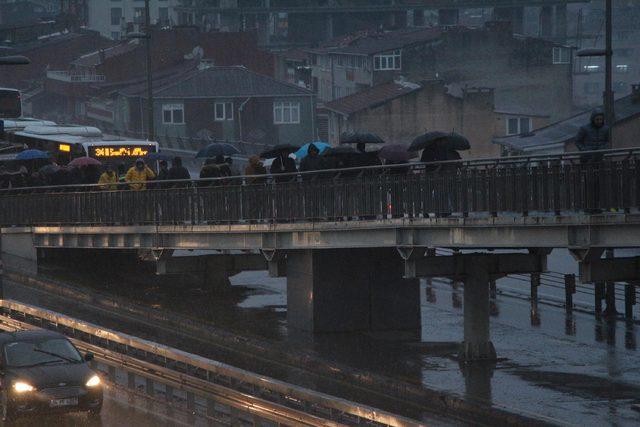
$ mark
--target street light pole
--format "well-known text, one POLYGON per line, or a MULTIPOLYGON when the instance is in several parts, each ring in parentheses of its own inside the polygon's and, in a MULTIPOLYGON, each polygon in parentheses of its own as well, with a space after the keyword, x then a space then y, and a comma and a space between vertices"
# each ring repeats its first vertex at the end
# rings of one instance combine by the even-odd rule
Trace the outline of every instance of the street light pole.
POLYGON ((606 0, 605 19, 606 23, 605 34, 605 87, 603 104, 605 109, 605 116, 607 125, 611 127, 613 126, 615 120, 614 103, 614 95, 612 85, 612 58, 613 54, 612 45, 612 0, 606 0))
POLYGON ((148 124, 147 139, 152 141, 155 140, 154 113, 153 88, 152 77, 151 37, 150 3, 150 0, 145 0, 145 17, 146 49, 146 63, 147 85, 147 120, 148 124))

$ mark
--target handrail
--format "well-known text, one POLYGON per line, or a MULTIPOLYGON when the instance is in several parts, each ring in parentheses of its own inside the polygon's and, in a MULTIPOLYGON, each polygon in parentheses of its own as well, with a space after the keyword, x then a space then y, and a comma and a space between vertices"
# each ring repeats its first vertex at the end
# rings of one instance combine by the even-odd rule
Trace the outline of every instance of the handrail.
MULTIPOLYGON (((106 341, 114 343, 121 347, 134 349, 153 356, 159 360, 170 360, 186 366, 207 372, 207 379, 211 376, 221 376, 262 389, 317 405, 324 408, 342 412, 363 420, 376 422, 391 426, 419 426, 418 422, 374 408, 287 383, 265 376, 257 374, 200 356, 167 346, 106 328, 45 309, 10 300, 0 300, 0 309, 6 313, 20 313, 27 316, 31 316, 55 325, 59 325, 94 337, 100 342, 106 341)), ((108 351, 115 351, 108 347, 108 351)), ((91 341, 89 344, 97 345, 91 341)))
POLYGON ((119 189, 125 188, 130 184, 145 184, 149 186, 166 185, 181 185, 195 183, 215 183, 236 182, 251 179, 293 178, 297 177, 318 176, 358 172, 371 172, 410 168, 416 170, 426 167, 440 167, 450 165, 460 165, 460 167, 513 165, 538 163, 542 161, 557 161, 576 160, 585 155, 601 154, 605 159, 625 155, 629 158, 633 155, 640 155, 640 147, 600 150, 564 153, 560 155, 548 154, 527 155, 508 157, 499 157, 428 162, 413 162, 402 164, 387 165, 365 166, 335 169, 326 169, 314 171, 284 173, 280 174, 250 175, 242 175, 222 177, 190 179, 186 180, 138 181, 101 184, 72 184, 60 186, 16 187, 8 189, 0 189, 0 197, 7 192, 40 192, 44 190, 67 189, 71 188, 76 189, 98 190, 104 192, 101 188, 115 186, 119 189))

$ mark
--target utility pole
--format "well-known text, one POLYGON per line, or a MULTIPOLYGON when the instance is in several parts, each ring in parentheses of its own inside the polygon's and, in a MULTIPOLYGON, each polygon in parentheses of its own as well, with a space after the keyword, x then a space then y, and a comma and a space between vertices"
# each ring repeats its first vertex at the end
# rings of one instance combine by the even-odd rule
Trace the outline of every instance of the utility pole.
POLYGON ((605 18, 606 22, 605 37, 605 85, 604 98, 605 116, 607 124, 611 129, 615 121, 614 102, 614 95, 612 85, 612 58, 613 54, 612 45, 612 0, 606 0, 605 18))
POLYGON ((152 67, 151 44, 151 31, 150 8, 150 0, 145 0, 145 29, 144 31, 146 35, 145 41, 146 45, 146 63, 147 85, 147 109, 148 119, 147 117, 148 126, 147 139, 151 141, 155 140, 154 113, 153 88, 152 77, 152 67))

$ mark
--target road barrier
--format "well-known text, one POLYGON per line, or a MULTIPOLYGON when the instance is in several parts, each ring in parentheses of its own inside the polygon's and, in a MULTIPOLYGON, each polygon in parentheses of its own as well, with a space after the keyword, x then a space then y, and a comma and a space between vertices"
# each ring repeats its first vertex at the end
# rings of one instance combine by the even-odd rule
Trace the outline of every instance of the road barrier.
POLYGON ((124 375, 126 387, 137 392, 141 387, 147 396, 155 398, 161 393, 167 402, 181 401, 186 411, 194 414, 198 413, 216 422, 233 425, 239 422, 251 425, 330 426, 345 425, 400 426, 419 426, 419 422, 395 415, 370 407, 303 388, 153 342, 111 330, 48 310, 9 300, 0 300, 0 327, 5 330, 40 328, 57 331, 67 336, 83 351, 89 351, 95 354, 96 363, 105 365, 110 382, 120 384, 124 375))

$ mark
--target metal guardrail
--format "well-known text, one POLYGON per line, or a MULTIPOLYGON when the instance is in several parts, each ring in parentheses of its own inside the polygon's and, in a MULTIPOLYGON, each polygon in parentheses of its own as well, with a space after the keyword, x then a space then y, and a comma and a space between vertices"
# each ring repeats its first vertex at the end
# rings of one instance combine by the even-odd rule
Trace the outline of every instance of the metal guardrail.
POLYGON ((93 351, 98 361, 108 366, 108 376, 113 383, 117 381, 116 367, 127 371, 127 387, 135 389, 141 377, 148 395, 154 395, 157 388, 155 384, 164 384, 164 394, 167 399, 179 389, 184 396, 188 410, 194 411, 198 397, 206 409, 206 416, 216 418, 216 411, 221 412, 220 405, 226 406, 228 410, 223 412, 237 415, 238 411, 251 414, 254 422, 261 419, 286 425, 328 425, 419 426, 419 422, 398 416, 370 407, 303 388, 153 342, 111 330, 48 310, 9 300, 0 300, 0 327, 20 329, 38 327, 60 332, 68 336, 83 350, 93 351))
MULTIPOLYGON (((295 221, 331 221, 348 218, 426 217, 432 215, 487 213, 496 216, 503 212, 525 215, 532 211, 556 213, 597 209, 634 209, 640 207, 640 149, 600 151, 605 159, 598 163, 580 161, 581 154, 574 153, 560 156, 527 156, 499 159, 357 168, 255 177, 230 177, 193 181, 165 181, 149 183, 144 191, 103 191, 99 185, 25 188, 0 191, 0 225, 143 225, 246 223, 252 221, 288 222, 295 221)), ((123 189, 127 184, 118 184, 123 189)))

